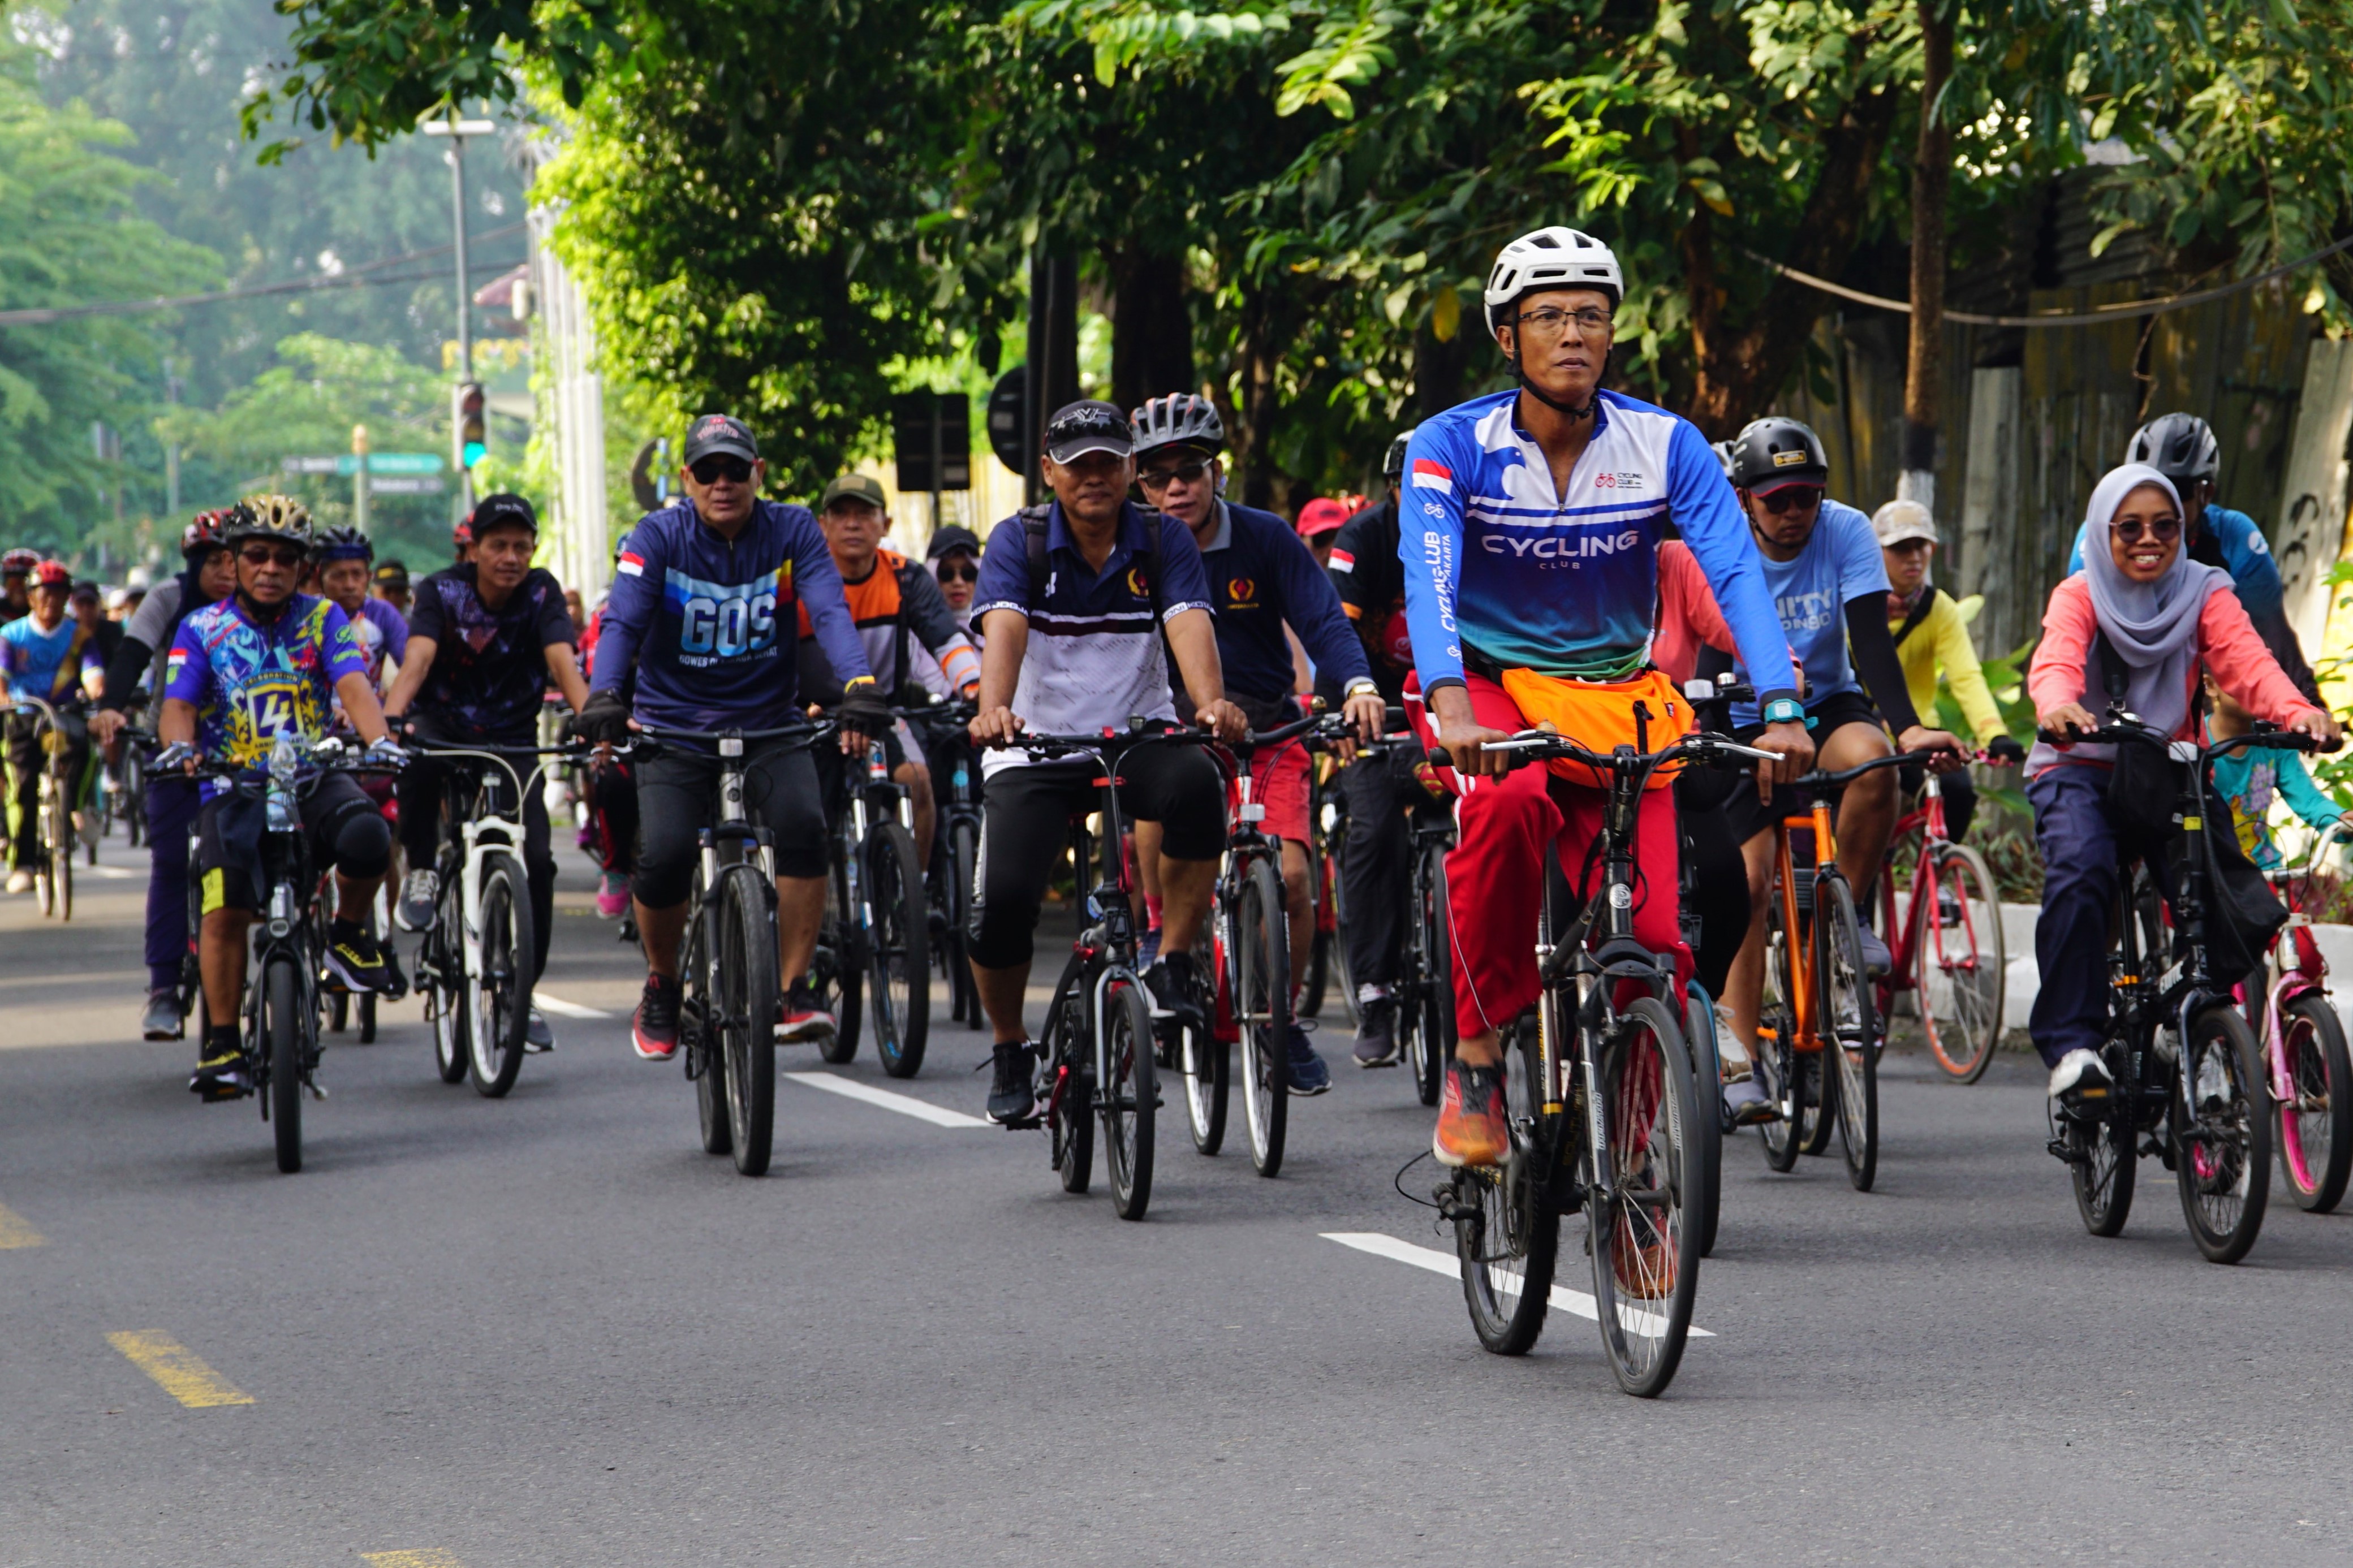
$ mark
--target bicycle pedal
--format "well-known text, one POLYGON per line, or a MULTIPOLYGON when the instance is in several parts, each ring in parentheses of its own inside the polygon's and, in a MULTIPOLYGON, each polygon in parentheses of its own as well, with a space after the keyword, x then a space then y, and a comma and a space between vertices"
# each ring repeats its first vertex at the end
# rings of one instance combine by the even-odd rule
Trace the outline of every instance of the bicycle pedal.
POLYGON ((1007 1131, 1018 1131, 1036 1130, 1045 1125, 1045 1118, 1041 1115, 1034 1115, 1029 1117, 1015 1119, 997 1123, 1007 1131))

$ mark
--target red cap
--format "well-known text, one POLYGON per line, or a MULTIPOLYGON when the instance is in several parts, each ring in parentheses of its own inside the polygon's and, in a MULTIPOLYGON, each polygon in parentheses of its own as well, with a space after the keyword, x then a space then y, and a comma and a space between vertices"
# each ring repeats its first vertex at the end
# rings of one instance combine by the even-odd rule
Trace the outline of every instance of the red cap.
POLYGON ((1328 498, 1317 498, 1306 503, 1300 511, 1297 522, 1297 531, 1302 538, 1312 538, 1338 530, 1346 521, 1349 513, 1343 502, 1328 498))

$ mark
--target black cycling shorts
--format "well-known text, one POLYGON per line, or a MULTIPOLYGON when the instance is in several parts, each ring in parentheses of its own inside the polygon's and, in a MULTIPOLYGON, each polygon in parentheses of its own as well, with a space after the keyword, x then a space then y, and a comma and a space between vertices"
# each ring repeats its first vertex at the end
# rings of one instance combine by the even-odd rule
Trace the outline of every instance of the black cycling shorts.
MULTIPOLYGON (((1781 817, 1806 815, 1810 807, 1797 791, 1786 786, 1777 788, 1769 804, 1757 799, 1752 773, 1725 804, 1736 842, 1743 844, 1772 827, 1781 817)), ((1858 690, 1837 691, 1807 707, 1807 715, 1817 721, 1809 732, 1819 749, 1835 731, 1859 722, 1884 731, 1884 723, 1869 698, 1858 690)), ((1741 727, 1734 738, 1750 743, 1766 727, 1760 723, 1741 727)))
MULTIPOLYGON (((989 776, 983 811, 983 831, 969 921, 970 957, 984 968, 1007 968, 1029 961, 1034 932, 1050 877, 1069 841, 1071 817, 1098 809, 1101 791, 1092 781, 1100 776, 1090 760, 1008 767, 989 776)), ((1128 817, 1162 824, 1164 855, 1179 859, 1213 862, 1222 856, 1227 839, 1222 780, 1216 764, 1195 744, 1146 744, 1132 747, 1113 763, 1123 811, 1128 817)), ((1079 870, 1082 889, 1093 887, 1093 868, 1079 870)))
MULTIPOLYGON (((683 903, 691 889, 700 830, 716 820, 716 789, 721 760, 713 753, 690 749, 700 742, 667 742, 659 754, 633 763, 640 827, 631 881, 632 895, 648 908, 663 910, 683 903)), ((779 738, 746 743, 744 809, 751 820, 770 829, 777 875, 796 879, 821 878, 828 871, 827 827, 815 765, 807 743, 779 738)))
MULTIPOLYGON (((268 890, 259 876, 261 835, 266 818, 266 802, 258 795, 224 790, 201 805, 197 827, 203 912, 227 909, 259 912, 264 906, 268 890)), ((357 779, 338 772, 322 776, 299 805, 315 865, 363 879, 382 875, 389 867, 391 829, 357 779)))

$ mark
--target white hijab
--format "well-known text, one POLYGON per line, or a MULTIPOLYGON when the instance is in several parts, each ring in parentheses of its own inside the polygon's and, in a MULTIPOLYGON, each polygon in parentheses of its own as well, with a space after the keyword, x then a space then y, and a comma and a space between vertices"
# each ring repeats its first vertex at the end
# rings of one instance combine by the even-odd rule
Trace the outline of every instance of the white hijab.
MULTIPOLYGON (((2169 733, 2179 729, 2189 715, 2190 667, 2197 655, 2197 633, 2205 603, 2211 594, 2232 584, 2227 571, 2192 562, 2188 555, 2188 518, 2176 556, 2167 573, 2151 583, 2136 583, 2116 565, 2110 548, 2111 526, 2116 512, 2131 491, 2145 486, 2158 489, 2180 510, 2179 495, 2166 476, 2147 464, 2128 463, 2109 471, 2095 487, 2086 509, 2084 558, 2088 587, 2098 625, 2127 669, 2126 707, 2147 722, 2169 733)), ((2087 660, 2085 706, 2099 713, 2106 698, 2097 658, 2087 660)))

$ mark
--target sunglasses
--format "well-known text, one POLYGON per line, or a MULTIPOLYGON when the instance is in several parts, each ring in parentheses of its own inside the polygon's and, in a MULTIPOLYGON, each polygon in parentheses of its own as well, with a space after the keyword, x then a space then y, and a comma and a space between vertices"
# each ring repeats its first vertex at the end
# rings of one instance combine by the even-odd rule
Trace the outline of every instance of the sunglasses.
POLYGON ((1757 498, 1769 513, 1778 516, 1819 503, 1825 492, 1822 487, 1792 486, 1757 498))
POLYGON ((2181 520, 2178 517, 2162 517, 2151 520, 2112 523, 2111 530, 2116 536, 2127 543, 2137 542, 2145 539, 2158 542, 2171 542, 2179 538, 2181 531, 2181 520))
POLYGON ((1190 486, 1202 482, 1210 464, 1206 460, 1196 460, 1180 464, 1171 468, 1144 473, 1139 476, 1138 484, 1148 492, 1157 492, 1165 489, 1174 480, 1190 486))
POLYGON ((698 483, 707 486, 719 482, 723 479, 730 482, 740 484, 747 482, 752 478, 753 465, 738 457, 719 455, 708 457, 691 465, 689 470, 698 483))
POLYGON ((265 544, 247 544, 239 550, 239 559, 246 564, 259 566, 272 564, 284 568, 297 567, 305 560, 307 552, 297 546, 272 546, 265 544))
POLYGON ((954 564, 943 563, 937 569, 936 577, 943 583, 960 583, 977 582, 977 566, 972 563, 954 564))

